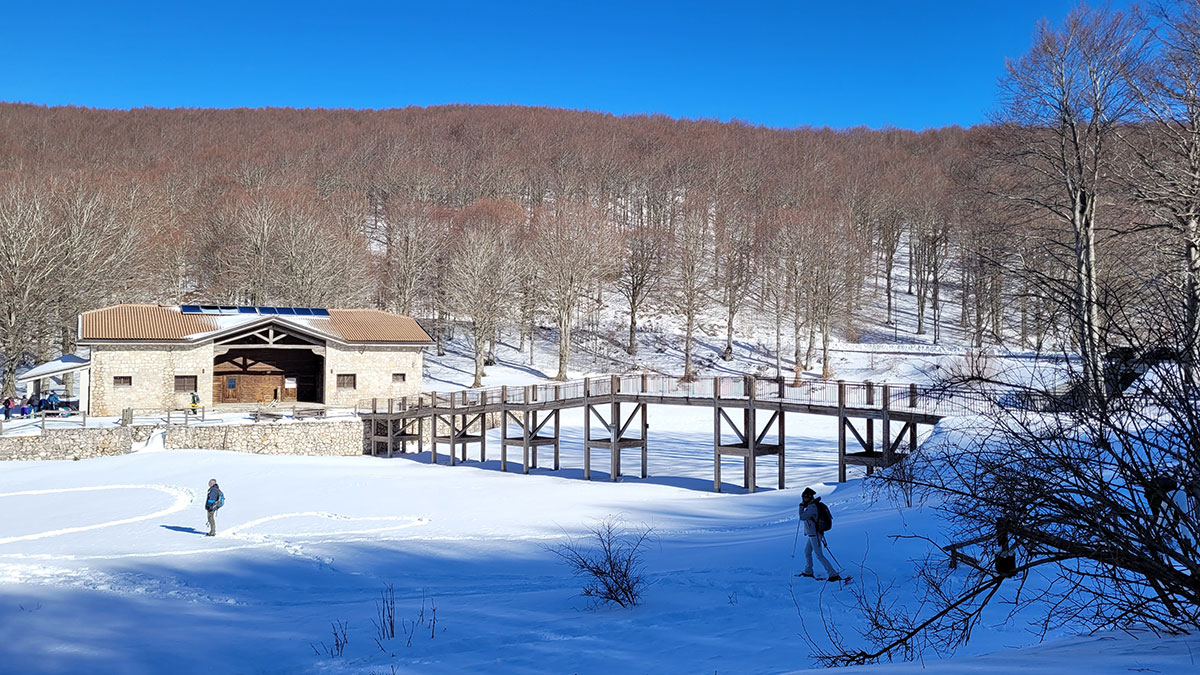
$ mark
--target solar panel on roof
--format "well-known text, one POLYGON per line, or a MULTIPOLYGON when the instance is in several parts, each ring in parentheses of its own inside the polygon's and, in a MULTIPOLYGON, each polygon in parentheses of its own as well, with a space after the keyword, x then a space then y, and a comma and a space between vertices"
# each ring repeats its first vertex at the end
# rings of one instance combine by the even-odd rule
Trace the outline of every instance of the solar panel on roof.
POLYGON ((282 315, 324 317, 330 317, 329 310, 321 308, 301 307, 253 306, 211 305, 200 305, 191 304, 180 306, 180 312, 184 314, 227 315, 243 315, 248 314, 271 315, 282 315))

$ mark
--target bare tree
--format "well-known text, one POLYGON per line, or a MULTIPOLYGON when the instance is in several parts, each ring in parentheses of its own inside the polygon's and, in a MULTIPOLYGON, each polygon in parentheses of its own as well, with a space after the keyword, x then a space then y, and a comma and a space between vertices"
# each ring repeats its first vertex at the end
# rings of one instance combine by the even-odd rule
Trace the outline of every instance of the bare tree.
POLYGON ((1196 364, 1200 363, 1200 1, 1184 0, 1159 8, 1158 23, 1153 33, 1154 57, 1147 63, 1127 73, 1139 106, 1140 125, 1129 128, 1122 135, 1129 153, 1134 159, 1130 183, 1135 197, 1153 216, 1153 228, 1164 228, 1177 238, 1182 281, 1188 301, 1187 343, 1185 350, 1188 377, 1195 377, 1196 364))
POLYGON ((639 310, 647 299, 657 288, 663 277, 665 259, 668 249, 665 233, 650 225, 641 225, 625 231, 623 239, 624 244, 619 275, 616 281, 617 290, 627 303, 629 318, 629 338, 626 350, 629 355, 637 355, 636 329, 639 310))
POLYGON ((1100 299, 1097 287, 1096 244, 1100 201, 1111 186, 1110 174, 1117 129, 1130 119, 1138 101, 1124 75, 1138 70, 1146 48, 1140 20, 1136 13, 1080 7, 1069 14, 1061 31, 1053 30, 1044 20, 1038 27, 1034 46, 1026 56, 1008 63, 1008 74, 1002 85, 1003 109, 998 120, 1006 134, 999 160, 1020 169, 1021 182, 1008 196, 1067 225, 1073 237, 1072 245, 1074 282, 1073 311, 1079 350, 1088 375, 1085 381, 1093 396, 1101 400, 1105 394, 1101 348, 1100 299))
MULTIPOLYGON (((474 205, 464 213, 460 226, 455 234, 449 278, 447 282, 450 304, 456 315, 472 321, 471 333, 474 352, 475 373, 472 387, 480 387, 485 373, 485 354, 488 343, 498 330, 510 307, 518 284, 517 272, 512 260, 513 247, 509 225, 506 221, 506 205, 490 202, 474 205)), ((520 218, 524 215, 517 208, 515 217, 520 218)))
POLYGON ((673 257, 675 261, 674 288, 674 304, 677 310, 684 318, 685 330, 683 349, 684 353, 684 368, 683 379, 688 382, 697 376, 693 368, 692 343, 698 316, 706 301, 706 286, 708 250, 710 242, 706 202, 686 204, 675 229, 673 257))
POLYGON ((576 311, 584 295, 609 275, 614 263, 614 231, 602 213, 587 207, 572 205, 563 205, 552 214, 544 214, 539 223, 536 242, 541 291, 559 329, 558 346, 558 371, 554 379, 567 380, 571 349, 571 334, 576 311))

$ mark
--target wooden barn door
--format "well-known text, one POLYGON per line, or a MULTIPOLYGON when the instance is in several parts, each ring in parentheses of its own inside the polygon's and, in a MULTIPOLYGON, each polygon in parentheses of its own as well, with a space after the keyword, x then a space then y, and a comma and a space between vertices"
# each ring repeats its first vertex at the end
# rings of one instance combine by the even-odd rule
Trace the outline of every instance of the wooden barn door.
POLYGON ((221 401, 227 403, 233 403, 240 402, 239 376, 235 375, 227 375, 223 377, 224 383, 221 401))

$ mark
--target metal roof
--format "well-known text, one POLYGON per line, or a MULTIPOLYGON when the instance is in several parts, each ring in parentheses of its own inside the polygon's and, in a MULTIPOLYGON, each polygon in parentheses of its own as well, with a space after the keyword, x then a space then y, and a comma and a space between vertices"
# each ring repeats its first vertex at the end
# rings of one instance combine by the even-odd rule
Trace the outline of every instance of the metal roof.
POLYGON ((328 316, 308 315, 267 314, 256 312, 204 313, 184 313, 180 307, 152 305, 117 305, 83 313, 79 320, 79 339, 80 343, 99 342, 202 342, 229 331, 266 321, 272 321, 321 334, 336 341, 353 344, 431 343, 430 337, 413 318, 370 309, 328 310, 328 316))
POLYGON ((74 355, 68 354, 34 367, 18 375, 16 379, 16 384, 22 384, 29 381, 90 369, 90 360, 74 355))

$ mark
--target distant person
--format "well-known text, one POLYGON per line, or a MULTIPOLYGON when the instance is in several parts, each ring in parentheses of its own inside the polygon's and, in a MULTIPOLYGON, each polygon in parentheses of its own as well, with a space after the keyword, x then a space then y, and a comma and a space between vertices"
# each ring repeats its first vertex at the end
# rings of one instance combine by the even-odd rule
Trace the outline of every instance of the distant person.
POLYGON ((209 532, 205 536, 216 536, 216 523, 215 519, 217 510, 223 506, 224 500, 224 496, 217 483, 216 479, 211 479, 208 483, 209 487, 206 502, 206 507, 209 528, 209 532))
POLYGON ((49 396, 46 401, 46 408, 49 410, 57 410, 60 402, 57 392, 51 392, 49 396))
POLYGON ((825 557, 823 548, 827 547, 824 534, 831 528, 832 520, 830 511, 811 488, 805 488, 802 494, 802 501, 798 508, 800 520, 803 524, 806 536, 805 557, 805 570, 797 576, 814 578, 813 563, 813 552, 824 567, 827 573, 826 581, 832 582, 840 580, 840 575, 825 557))
POLYGON ((200 404, 200 398, 197 392, 192 391, 190 395, 190 411, 192 415, 196 415, 198 408, 200 404))
POLYGON ((12 397, 8 397, 3 400, 4 418, 7 421, 11 419, 12 411, 16 404, 12 397))
POLYGON ((29 405, 33 413, 41 412, 42 408, 42 402, 39 394, 35 393, 29 398, 29 405))
POLYGON ((27 418, 31 414, 32 410, 28 397, 23 396, 20 401, 20 413, 22 417, 27 418))

